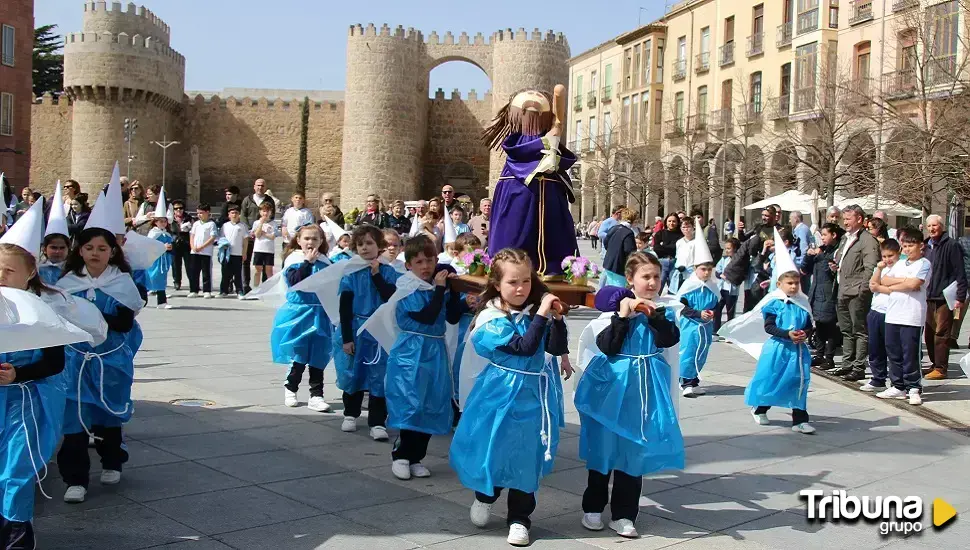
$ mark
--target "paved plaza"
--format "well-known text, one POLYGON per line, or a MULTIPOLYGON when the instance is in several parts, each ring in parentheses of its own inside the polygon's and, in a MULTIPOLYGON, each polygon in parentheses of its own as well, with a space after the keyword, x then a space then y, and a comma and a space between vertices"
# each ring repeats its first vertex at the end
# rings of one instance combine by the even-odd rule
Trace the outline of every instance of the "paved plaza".
MULTIPOLYGON (((434 472, 432 478, 398 482, 390 473, 390 444, 371 441, 364 427, 353 435, 340 432, 340 393, 328 368, 326 396, 337 412, 329 415, 283 406, 282 381, 286 367, 270 363, 268 341, 274 310, 267 304, 224 299, 188 300, 182 291, 173 300, 176 310, 145 309, 139 316, 146 338, 136 360, 135 417, 124 429, 131 456, 120 485, 105 488, 97 480, 97 460, 87 501, 79 506, 62 503, 63 485, 53 467, 43 485, 53 500, 38 496, 38 548, 131 550, 144 548, 227 549, 309 549, 506 548, 505 500, 498 501, 487 529, 477 529, 467 518, 473 494, 462 487, 448 464, 449 437, 433 437, 425 464, 434 472), (212 403, 204 408, 173 405, 177 399, 201 399, 212 403)), ((695 549, 894 548, 965 548, 970 526, 970 439, 904 410, 817 376, 813 377, 808 409, 819 432, 813 436, 793 434, 786 411, 772 410, 770 427, 755 426, 742 400, 755 361, 735 347, 718 342, 703 374, 707 396, 680 402, 681 423, 687 447, 687 470, 645 479, 638 528, 643 538, 631 541, 614 537, 612 531, 588 532, 579 525, 586 472, 578 455, 579 419, 568 398, 567 420, 553 474, 542 481, 532 530, 533 548, 695 549), (917 495, 925 499, 924 533, 908 538, 879 536, 877 524, 809 523, 798 490, 843 489, 857 496, 917 495), (932 529, 930 501, 942 497, 965 515, 940 532, 932 529)), ((579 309, 568 317, 573 347, 593 312, 579 309)), ((306 382, 299 393, 303 405, 308 397, 306 382)))

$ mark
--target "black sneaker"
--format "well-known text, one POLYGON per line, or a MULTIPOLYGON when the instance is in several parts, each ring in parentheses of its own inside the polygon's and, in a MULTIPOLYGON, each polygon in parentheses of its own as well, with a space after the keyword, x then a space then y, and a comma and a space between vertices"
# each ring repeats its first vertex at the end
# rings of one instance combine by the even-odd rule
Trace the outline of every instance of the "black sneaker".
POLYGON ((833 369, 828 372, 836 376, 844 376, 850 374, 854 369, 850 366, 840 366, 840 367, 833 369))
POLYGON ((849 373, 842 376, 842 379, 846 381, 859 381, 865 379, 865 375, 864 371, 853 370, 849 373))
POLYGON ((825 371, 830 371, 836 368, 836 365, 832 357, 826 357, 824 363, 819 367, 825 371))
POLYGON ((813 356, 811 362, 811 366, 814 367, 820 367, 825 364, 825 360, 824 357, 820 356, 813 356))

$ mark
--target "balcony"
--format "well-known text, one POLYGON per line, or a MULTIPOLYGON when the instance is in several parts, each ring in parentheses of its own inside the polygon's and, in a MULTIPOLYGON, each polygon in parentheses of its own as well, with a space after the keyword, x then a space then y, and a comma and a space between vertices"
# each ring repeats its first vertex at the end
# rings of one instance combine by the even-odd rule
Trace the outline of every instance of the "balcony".
POLYGON ((893 0, 892 7, 892 11, 895 12, 902 11, 919 5, 919 0, 893 0))
POLYGON ((578 112, 583 110, 582 99, 583 99, 581 94, 579 94, 574 97, 574 111, 578 112))
POLYGON ((13 136, 13 127, 12 122, 4 122, 0 124, 0 135, 5 136, 13 136))
POLYGON ((612 100, 612 85, 607 85, 602 88, 601 89, 600 102, 604 104, 610 103, 612 100))
POLYGON ((707 113, 702 113, 688 116, 687 123, 686 132, 690 134, 705 132, 707 128, 707 113))
POLYGON ((763 104, 759 101, 757 102, 749 103, 745 105, 742 113, 743 115, 743 120, 739 122, 744 126, 759 126, 762 124, 763 112, 763 104))
POLYGON ((733 127, 733 111, 729 108, 723 108, 723 109, 712 111, 708 125, 709 130, 718 132, 723 131, 730 131, 733 127))
POLYGON ((857 105, 867 106, 872 103, 872 88, 871 78, 867 77, 860 77, 849 82, 849 97, 847 98, 850 103, 857 105))
POLYGON ((771 100, 769 100, 769 104, 773 106, 772 112, 768 113, 772 120, 778 120, 787 118, 790 113, 790 102, 791 98, 790 95, 785 94, 771 100))
POLYGON ((887 99, 901 99, 913 96, 917 89, 916 71, 912 68, 909 68, 884 74, 883 78, 884 94, 887 99))
POLYGON ((758 33, 752 35, 747 38, 747 57, 753 57, 764 53, 764 33, 758 33))
POLYGON ((816 89, 815 85, 810 87, 802 88, 794 91, 794 102, 792 112, 796 113, 814 110, 816 106, 816 89))
POLYGON ((802 13, 797 16, 797 34, 799 35, 818 30, 819 15, 819 11, 818 7, 802 13))
POLYGON ((684 119, 682 116, 677 118, 667 120, 664 124, 664 135, 665 139, 673 139, 685 136, 684 135, 684 119))
POLYGON ((695 73, 700 74, 709 71, 710 67, 710 52, 703 52, 695 55, 695 73))
POLYGON ((720 67, 724 67, 730 65, 734 63, 734 43, 735 42, 731 41, 726 43, 719 48, 719 63, 720 67))
POLYGON ((596 90, 587 92, 587 99, 586 103, 587 107, 592 109, 596 107, 597 101, 596 90))
POLYGON ((873 20, 872 0, 853 0, 850 6, 850 16, 848 21, 850 26, 873 20))
POLYGON ((950 55, 930 59, 925 67, 925 83, 927 87, 932 87, 950 84, 956 79, 956 75, 958 71, 956 60, 956 55, 950 55))
POLYGON ((793 25, 792 21, 789 21, 777 27, 776 47, 781 48, 791 45, 793 38, 793 25))
POLYGON ((672 64, 672 77, 674 81, 683 80, 686 76, 686 59, 677 59, 672 64))

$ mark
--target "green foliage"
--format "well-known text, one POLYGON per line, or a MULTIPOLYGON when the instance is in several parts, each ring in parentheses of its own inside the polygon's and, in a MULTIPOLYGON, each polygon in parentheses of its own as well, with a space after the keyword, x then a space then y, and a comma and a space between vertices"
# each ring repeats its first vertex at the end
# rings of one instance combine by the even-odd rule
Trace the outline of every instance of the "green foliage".
POLYGON ((360 214, 360 209, 356 207, 354 209, 344 215, 344 220, 345 224, 349 225, 353 225, 360 214))
POLYGON ((302 105, 301 130, 298 165, 298 173, 297 188, 302 193, 306 193, 307 150, 308 144, 308 131, 309 115, 310 111, 309 106, 309 98, 305 97, 302 105))
POLYGON ((62 36, 53 33, 57 26, 52 24, 39 27, 35 30, 33 57, 33 91, 36 98, 48 93, 57 94, 63 90, 63 72, 64 56, 61 52, 63 45, 62 36))

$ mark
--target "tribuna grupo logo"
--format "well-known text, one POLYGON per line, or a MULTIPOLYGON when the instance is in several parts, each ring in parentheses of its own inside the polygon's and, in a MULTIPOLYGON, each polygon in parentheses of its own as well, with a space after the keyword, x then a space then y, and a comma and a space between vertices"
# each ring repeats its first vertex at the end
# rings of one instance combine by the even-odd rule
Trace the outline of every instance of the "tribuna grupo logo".
MULTIPOLYGON (((842 521, 853 522, 862 520, 868 523, 878 524, 880 534, 886 536, 897 534, 905 536, 923 531, 924 502, 921 496, 858 496, 850 495, 844 490, 834 490, 827 496, 823 490, 801 490, 799 496, 806 500, 807 518, 812 521, 842 521)), ((956 511, 949 503, 937 497, 933 502, 933 526, 938 529, 945 527, 956 517, 956 511)))

